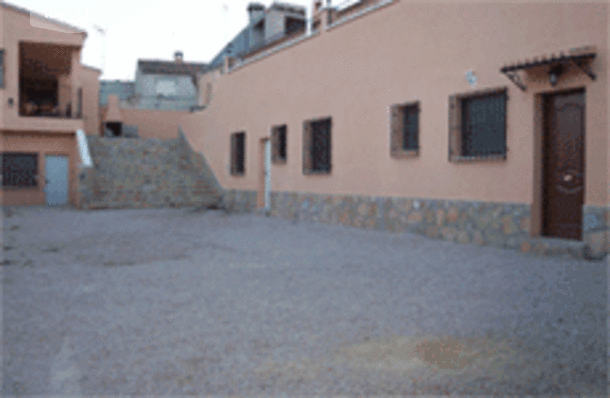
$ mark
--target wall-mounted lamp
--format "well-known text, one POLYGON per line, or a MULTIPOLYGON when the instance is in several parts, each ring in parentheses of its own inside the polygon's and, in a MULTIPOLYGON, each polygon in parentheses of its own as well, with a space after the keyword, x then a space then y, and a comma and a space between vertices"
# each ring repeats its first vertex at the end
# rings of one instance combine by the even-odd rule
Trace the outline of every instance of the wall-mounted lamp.
POLYGON ((14 103, 14 99, 12 98, 8 98, 8 103, 9 107, 12 107, 14 103))
POLYGON ((551 85, 551 86, 555 86, 557 83, 560 76, 563 72, 563 67, 560 63, 559 65, 553 66, 549 69, 549 81, 551 85))

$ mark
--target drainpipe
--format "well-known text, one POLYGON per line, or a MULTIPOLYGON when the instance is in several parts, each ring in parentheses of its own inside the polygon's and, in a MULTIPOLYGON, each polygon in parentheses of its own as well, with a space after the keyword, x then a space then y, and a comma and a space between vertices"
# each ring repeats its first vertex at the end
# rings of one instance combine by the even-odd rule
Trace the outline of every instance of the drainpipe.
POLYGON ((311 35, 312 27, 312 8, 310 7, 306 7, 306 35, 309 36, 311 35))

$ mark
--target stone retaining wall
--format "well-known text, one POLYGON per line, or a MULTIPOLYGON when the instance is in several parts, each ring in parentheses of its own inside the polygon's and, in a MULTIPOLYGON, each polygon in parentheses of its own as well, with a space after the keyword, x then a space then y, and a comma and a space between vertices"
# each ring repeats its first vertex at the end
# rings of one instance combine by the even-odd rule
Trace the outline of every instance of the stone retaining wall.
POLYGON ((166 140, 151 138, 105 138, 94 136, 87 136, 94 167, 82 171, 79 176, 79 207, 86 209, 95 208, 129 208, 175 206, 210 206, 220 202, 222 195, 222 191, 202 154, 195 153, 181 133, 179 138, 166 140))
POLYGON ((577 257, 600 258, 610 250, 607 239, 609 212, 607 208, 591 206, 586 206, 584 210, 583 242, 568 241, 530 236, 530 205, 517 203, 498 203, 423 199, 417 198, 373 197, 350 195, 325 195, 306 193, 273 192, 271 196, 272 204, 271 214, 285 218, 347 225, 369 229, 386 230, 398 232, 409 231, 426 235, 430 237, 461 243, 474 243, 543 254, 570 254, 577 257))

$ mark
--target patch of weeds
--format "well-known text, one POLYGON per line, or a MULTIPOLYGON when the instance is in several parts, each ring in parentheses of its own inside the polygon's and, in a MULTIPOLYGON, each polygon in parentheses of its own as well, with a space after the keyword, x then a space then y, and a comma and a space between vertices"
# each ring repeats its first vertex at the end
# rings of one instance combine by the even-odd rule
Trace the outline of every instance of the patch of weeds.
POLYGON ((20 227, 18 225, 14 225, 12 226, 11 226, 10 230, 12 231, 19 230, 20 227))
POLYGON ((8 265, 12 265, 10 264, 14 263, 10 260, 6 259, 2 261, 0 261, 0 265, 4 266, 8 265))
POLYGON ((8 246, 4 246, 3 248, 5 251, 9 251, 15 248, 13 247, 15 246, 6 245, 8 246))
POLYGON ((24 266, 30 266, 34 264, 33 260, 29 259, 28 259, 21 265, 24 266))

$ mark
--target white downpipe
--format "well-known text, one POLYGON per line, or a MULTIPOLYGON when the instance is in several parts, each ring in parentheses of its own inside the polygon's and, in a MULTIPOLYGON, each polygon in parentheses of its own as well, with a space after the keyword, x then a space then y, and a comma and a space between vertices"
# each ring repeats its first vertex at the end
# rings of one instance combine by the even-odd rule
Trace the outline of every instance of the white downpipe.
POLYGON ((313 5, 309 5, 311 6, 306 7, 306 36, 310 36, 311 35, 312 27, 312 14, 313 16, 312 9, 313 5))
POLYGON ((87 139, 83 130, 77 130, 77 142, 81 159, 81 163, 82 167, 88 168, 93 167, 93 165, 91 157, 87 139))

